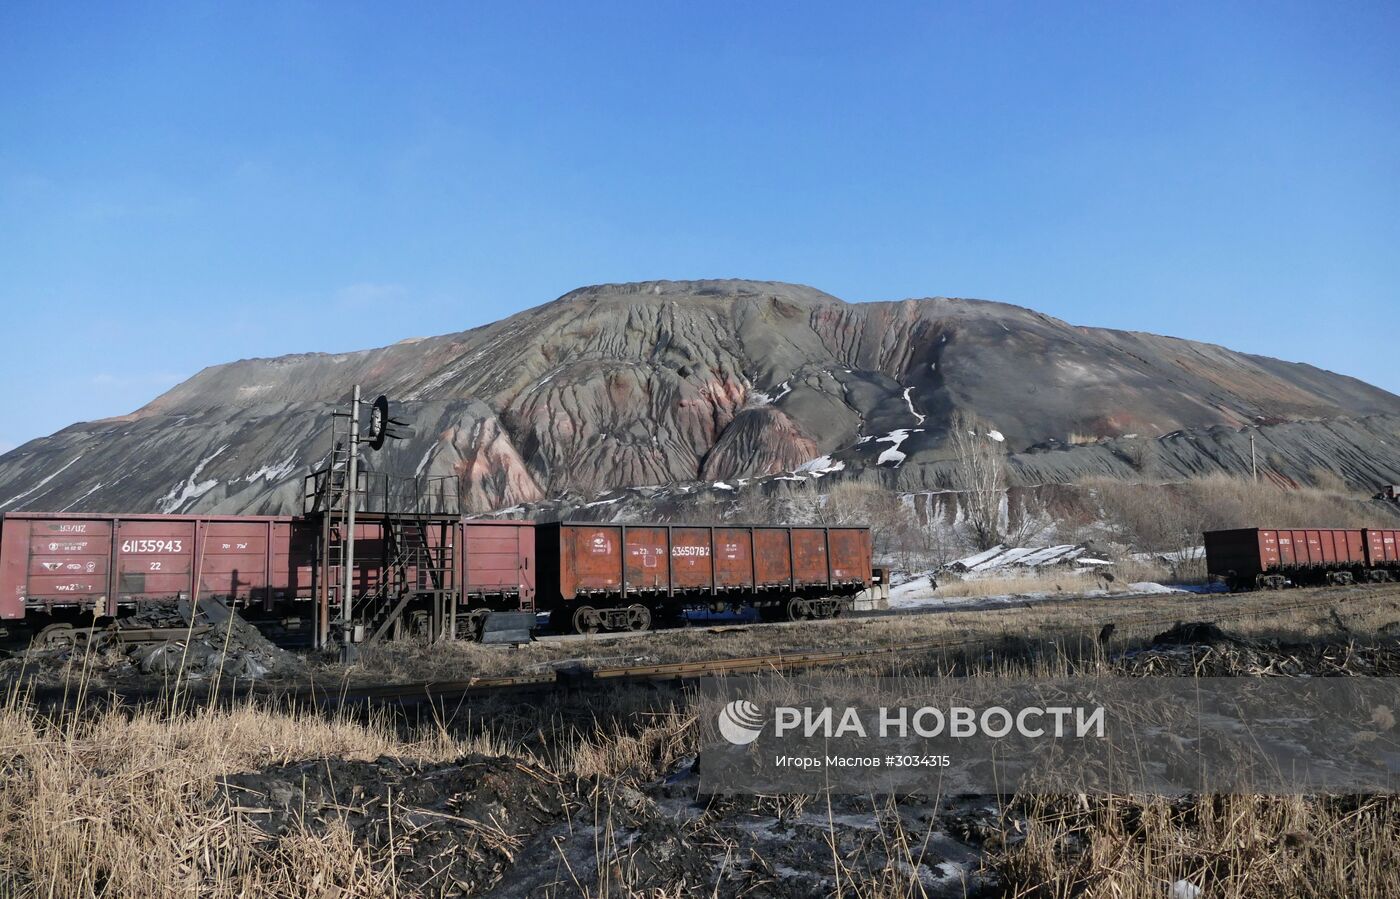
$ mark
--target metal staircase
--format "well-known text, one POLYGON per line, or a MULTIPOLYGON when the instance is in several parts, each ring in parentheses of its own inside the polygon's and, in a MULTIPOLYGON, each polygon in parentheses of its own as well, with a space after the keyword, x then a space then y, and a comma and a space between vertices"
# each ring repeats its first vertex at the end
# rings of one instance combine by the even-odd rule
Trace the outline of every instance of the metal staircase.
POLYGON ((409 616, 426 621, 432 640, 448 634, 458 598, 455 547, 456 524, 460 517, 455 478, 405 478, 360 470, 355 490, 349 489, 344 452, 336 448, 325 467, 305 478, 303 514, 320 517, 321 526, 313 574, 318 607, 317 647, 327 646, 339 635, 344 642, 366 645, 398 632, 409 616), (344 596, 350 510, 355 508, 355 560, 350 597, 344 596))

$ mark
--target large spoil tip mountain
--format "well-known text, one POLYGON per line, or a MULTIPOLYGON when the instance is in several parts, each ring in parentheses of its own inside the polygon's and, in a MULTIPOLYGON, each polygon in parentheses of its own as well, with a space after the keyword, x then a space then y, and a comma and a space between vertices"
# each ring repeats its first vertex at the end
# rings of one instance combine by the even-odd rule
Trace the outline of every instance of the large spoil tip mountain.
POLYGON ((1248 466, 1247 429, 1258 428, 1277 475, 1307 482, 1325 470, 1358 485, 1400 480, 1400 398, 1354 379, 1314 368, 1168 337, 1074 326, 1028 309, 994 302, 944 298, 851 304, 806 286, 754 281, 663 282, 593 286, 479 329, 358 352, 246 360, 208 368, 128 416, 72 426, 0 456, 0 509, 276 513, 299 509, 302 476, 327 456, 329 413, 357 384, 390 395, 418 433, 370 460, 380 471, 459 477, 467 507, 481 512, 562 495, 588 496, 609 488, 843 471, 909 491, 948 486, 946 430, 954 410, 969 410, 988 420, 1012 457, 1012 475, 1029 484, 1062 481, 1092 473, 1170 477, 1248 466))

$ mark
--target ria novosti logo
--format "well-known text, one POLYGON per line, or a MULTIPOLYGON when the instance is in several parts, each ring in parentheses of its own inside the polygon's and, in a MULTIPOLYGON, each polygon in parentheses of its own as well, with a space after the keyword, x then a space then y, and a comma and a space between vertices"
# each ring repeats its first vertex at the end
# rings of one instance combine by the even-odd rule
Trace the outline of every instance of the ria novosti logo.
MULTIPOLYGON (((847 737, 907 738, 911 737, 964 739, 981 737, 1000 739, 1013 734, 1023 738, 1104 738, 1106 727, 1104 706, 948 707, 925 706, 914 709, 899 706, 864 709, 853 707, 800 707, 778 706, 773 709, 774 737, 837 739, 847 737)), ((739 747, 754 742, 763 732, 768 721, 758 705, 748 700, 738 699, 728 702, 717 715, 720 734, 730 743, 739 747)))
POLYGON ((748 700, 738 699, 730 702, 722 708, 718 716, 718 727, 721 734, 730 744, 742 746, 751 743, 761 735, 765 720, 760 708, 754 703, 748 700))

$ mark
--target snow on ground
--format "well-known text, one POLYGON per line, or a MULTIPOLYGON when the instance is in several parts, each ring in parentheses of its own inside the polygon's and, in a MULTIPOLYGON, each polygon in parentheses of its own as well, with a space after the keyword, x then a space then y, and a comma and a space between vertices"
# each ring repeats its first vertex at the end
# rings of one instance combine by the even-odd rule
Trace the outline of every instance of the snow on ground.
MULTIPOLYGON (((1140 595, 1186 594, 1196 592, 1185 588, 1150 582, 1137 582, 1125 586, 1125 592, 1110 592, 1100 588, 1058 591, 1043 591, 977 596, 942 596, 931 586, 927 574, 890 587, 890 609, 944 608, 950 610, 988 608, 1022 605, 1026 603, 1073 599, 1096 598, 1109 599, 1140 595)), ((1086 587, 1093 582, 1086 579, 1086 587)))
POLYGON ((31 488, 23 492, 0 504, 0 508, 4 508, 34 493, 51 481, 65 470, 70 467, 82 458, 82 452, 80 454, 58 469, 41 480, 31 488))
POLYGON ((1008 548, 1000 544, 977 554, 954 561, 947 566, 957 571, 976 572, 990 571, 1003 568, 1034 568, 1055 564, 1067 563, 1078 559, 1085 551, 1085 546, 1074 544, 1062 544, 1040 548, 1026 547, 1016 547, 1008 548))
POLYGON ((731 491, 735 489, 733 486, 723 481, 715 481, 712 486, 716 489, 731 491))
POLYGON ((910 413, 917 418, 917 424, 922 425, 927 417, 917 412, 914 408, 911 397, 911 393, 915 388, 911 386, 906 388, 903 393, 903 398, 910 413))
POLYGON ((1206 549, 1202 546, 1182 547, 1176 550, 1161 552, 1140 552, 1131 554, 1131 558, 1141 561, 1148 562, 1162 561, 1171 564, 1177 564, 1204 559, 1206 549))
POLYGON ((1184 593, 1191 592, 1179 587, 1170 586, 1152 582, 1137 582, 1127 585, 1126 589, 1130 592, 1136 594, 1161 594, 1184 593))
POLYGON ((58 511, 62 512, 67 512, 79 503, 95 492, 103 487, 104 483, 99 483, 90 489, 77 499, 58 511))
POLYGON ((242 479, 251 483, 263 479, 270 483, 280 480, 294 470, 296 466, 296 453, 294 452, 291 456, 275 465, 266 465, 242 479))
POLYGON ((789 381, 785 381, 778 385, 779 393, 775 396, 762 391, 750 390, 747 394, 746 398, 748 403, 752 405, 770 405, 778 402, 792 390, 789 381))
POLYGON ((414 473, 415 478, 420 477, 423 471, 428 464, 437 447, 437 443, 431 443, 428 447, 416 467, 414 473))
POLYGON ((198 463, 185 482, 177 485, 157 501, 157 506, 163 514, 177 511, 210 491, 219 483, 217 479, 210 479, 199 483, 197 479, 205 467, 228 448, 227 444, 218 448, 198 463))
POLYGON ((794 473, 810 473, 817 477, 831 472, 842 471, 845 467, 844 462, 833 460, 828 454, 814 459, 810 460, 795 469, 794 473))
POLYGON ((919 427, 912 429, 897 429, 882 437, 876 438, 876 442, 891 443, 891 447, 883 451, 877 459, 877 466, 888 462, 897 466, 905 460, 906 455, 900 448, 902 444, 913 433, 923 432, 919 427))

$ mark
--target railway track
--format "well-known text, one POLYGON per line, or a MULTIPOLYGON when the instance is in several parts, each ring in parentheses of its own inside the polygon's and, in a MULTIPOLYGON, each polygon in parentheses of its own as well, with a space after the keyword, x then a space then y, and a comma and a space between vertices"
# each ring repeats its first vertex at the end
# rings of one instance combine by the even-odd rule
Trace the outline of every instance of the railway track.
MULTIPOLYGON (((924 639, 891 645, 840 650, 793 651, 732 658, 591 668, 564 667, 533 674, 341 688, 336 690, 308 688, 285 694, 299 701, 323 703, 329 698, 346 703, 383 701, 436 702, 509 692, 547 691, 651 682, 685 681, 714 676, 785 672, 922 652, 994 646, 1000 640, 983 635, 973 637, 924 639)), ((1314 609, 1365 598, 1365 594, 1347 596, 1327 595, 1261 608, 1207 610, 1194 608, 1189 620, 1219 623, 1314 609)), ((1104 608, 1119 632, 1170 625, 1183 617, 1166 618, 1157 612, 1117 615, 1104 608)), ((1097 639, 1096 631, 1082 627, 1050 627, 1035 635, 1042 639, 1097 639)))
MULTIPOLYGON (((703 677, 787 672, 896 657, 915 653, 993 647, 1004 639, 1029 636, 1042 640, 1093 642, 1098 636, 1096 629, 1078 625, 1048 625, 1031 635, 1015 634, 928 638, 887 645, 833 650, 796 650, 750 656, 677 662, 595 667, 574 664, 526 674, 387 684, 355 685, 345 683, 242 687, 213 694, 203 685, 141 689, 96 689, 78 692, 65 687, 32 691, 39 703, 70 705, 93 701, 115 701, 129 705, 165 701, 178 694, 192 706, 250 699, 331 709, 361 706, 387 706, 442 705, 481 697, 577 690, 613 689, 630 684, 683 684, 703 677)), ((1164 615, 1158 610, 1115 615, 1111 606, 1103 606, 1103 618, 1112 620, 1120 636, 1141 629, 1164 627, 1181 620, 1221 623, 1328 607, 1347 602, 1372 598, 1365 587, 1344 596, 1331 591, 1288 602, 1234 609, 1220 604, 1192 607, 1187 615, 1164 615)), ((724 625, 706 630, 721 630, 734 625, 724 625)), ((1258 594, 1242 594, 1243 600, 1258 594)))

